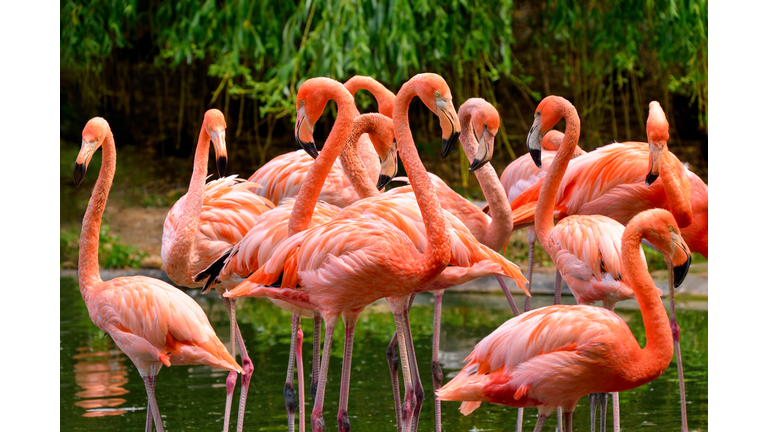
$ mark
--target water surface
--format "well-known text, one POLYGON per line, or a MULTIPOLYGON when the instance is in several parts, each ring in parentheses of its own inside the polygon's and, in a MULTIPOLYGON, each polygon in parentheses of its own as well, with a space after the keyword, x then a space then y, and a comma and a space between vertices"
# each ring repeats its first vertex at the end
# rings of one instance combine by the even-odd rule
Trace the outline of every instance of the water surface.
MULTIPOLYGON (((62 277, 60 307, 60 422, 62 430, 113 431, 141 431, 145 425, 147 397, 142 379, 129 359, 90 320, 75 280, 62 277)), ((290 337, 290 314, 261 299, 243 299, 238 306, 238 321, 255 368, 249 392, 245 421, 247 431, 287 430, 287 421, 282 392, 285 380, 290 337)), ((351 427, 356 431, 396 430, 391 390, 385 350, 394 328, 392 316, 385 304, 375 304, 362 313, 356 329, 349 407, 351 427)), ((167 430, 221 430, 223 417, 226 373, 206 366, 175 366, 162 369, 157 379, 157 400, 167 430)), ((463 360, 477 342, 512 316, 504 297, 499 295, 446 293, 444 298, 440 358, 447 381, 461 368, 463 360)), ((705 301, 679 303, 678 318, 681 325, 689 424, 690 430, 707 430, 708 390, 707 335, 708 319, 705 301)), ((621 393, 621 424, 625 431, 647 430, 666 431, 680 428, 679 392, 674 356, 671 365, 660 378, 639 388, 621 393)), ((431 377, 432 295, 425 294, 418 296, 410 315, 422 382, 427 396, 423 405, 419 430, 434 430, 434 407, 431 397, 431 377)), ((458 412, 459 403, 443 403, 443 426, 448 431, 497 431, 513 429, 517 416, 517 409, 485 403, 467 418, 458 412)), ((337 328, 334 337, 324 413, 327 430, 335 430, 344 331, 337 328)), ((189 290, 206 312, 220 339, 229 347, 229 326, 222 303, 217 294, 197 295, 200 290, 189 290)), ((629 325, 643 347, 645 343, 641 314, 633 305, 619 303, 617 312, 629 325)), ((589 431, 589 410, 587 398, 582 398, 574 414, 574 431, 589 431)), ((311 363, 312 320, 303 320, 306 383, 308 388, 311 363)), ((536 420, 536 409, 527 409, 524 430, 532 430, 536 420)), ((552 303, 551 296, 534 297, 534 308, 552 303)), ((555 422, 551 417, 544 430, 554 430, 555 422)), ((307 394, 307 410, 311 412, 311 403, 307 394)), ((573 297, 564 297, 565 302, 573 302, 573 297)), ((522 306, 522 296, 514 296, 522 306)), ((236 413, 230 426, 234 430, 236 413)), ((239 384, 235 396, 239 398, 239 384)))

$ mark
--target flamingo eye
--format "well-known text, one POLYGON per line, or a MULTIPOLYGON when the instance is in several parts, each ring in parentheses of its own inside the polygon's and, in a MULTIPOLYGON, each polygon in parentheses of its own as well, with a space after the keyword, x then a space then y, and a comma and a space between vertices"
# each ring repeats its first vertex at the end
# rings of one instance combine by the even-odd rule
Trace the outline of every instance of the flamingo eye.
POLYGON ((674 233, 675 231, 673 227, 671 226, 669 226, 668 229, 670 233, 674 233))
POLYGON ((441 97, 441 93, 439 91, 435 91, 435 95, 437 98, 441 97))

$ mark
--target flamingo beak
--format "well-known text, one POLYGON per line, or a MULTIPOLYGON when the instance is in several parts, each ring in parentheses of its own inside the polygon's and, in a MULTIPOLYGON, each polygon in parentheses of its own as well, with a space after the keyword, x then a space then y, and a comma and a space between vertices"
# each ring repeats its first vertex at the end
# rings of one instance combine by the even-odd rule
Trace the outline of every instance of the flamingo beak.
POLYGON ((663 149, 666 145, 666 143, 654 143, 649 137, 649 172, 646 178, 646 186, 649 186, 658 178, 660 170, 660 161, 663 149))
POLYGON ((493 155, 494 143, 494 136, 492 136, 486 126, 481 137, 478 141, 479 142, 478 151, 472 163, 469 168, 469 172, 473 172, 490 162, 493 155))
POLYGON ((79 186, 82 182, 86 173, 88 165, 93 155, 99 146, 99 141, 87 142, 83 140, 81 146, 81 148, 76 160, 74 171, 74 182, 76 186, 79 186))
POLYGON ((674 287, 676 288, 681 285, 687 275, 692 259, 690 250, 683 239, 675 233, 672 234, 674 249, 673 253, 674 259, 672 263, 674 265, 673 269, 674 287), (675 265, 677 262, 681 262, 681 264, 675 265), (682 254, 678 253, 682 251, 682 254), (682 259, 684 256, 684 262, 682 259))
POLYGON ((454 147, 457 141, 461 131, 458 117, 451 100, 443 99, 438 97, 436 102, 439 113, 440 124, 442 131, 442 142, 441 157, 446 158, 450 153, 454 147))
POLYGON ((398 162, 397 143, 393 140, 392 146, 385 159, 381 163, 381 169, 376 188, 379 190, 383 189, 392 179, 397 174, 398 162))
POLYGON ((216 158, 216 165, 219 177, 224 177, 226 173, 227 164, 228 160, 227 155, 225 139, 225 131, 217 132, 211 130, 210 133, 211 140, 213 144, 216 158))
POLYGON ((297 142, 312 158, 316 159, 319 155, 313 136, 313 127, 310 123, 305 113, 304 107, 302 105, 297 111, 297 116, 295 134, 295 138, 297 142))
POLYGON ((541 115, 537 112, 533 123, 527 137, 527 145, 531 156, 535 164, 538 168, 542 168, 541 161, 541 153, 543 137, 541 133, 541 115))

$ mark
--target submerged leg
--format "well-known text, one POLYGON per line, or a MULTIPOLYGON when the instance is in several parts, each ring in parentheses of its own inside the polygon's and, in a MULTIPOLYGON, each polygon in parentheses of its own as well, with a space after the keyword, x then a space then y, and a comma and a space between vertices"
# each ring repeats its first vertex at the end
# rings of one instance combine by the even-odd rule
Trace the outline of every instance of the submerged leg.
POLYGON ((420 413, 424 398, 424 391, 419 375, 415 353, 415 349, 411 331, 409 317, 410 305, 412 305, 415 294, 410 296, 411 297, 409 306, 404 315, 406 341, 408 345, 408 358, 411 370, 411 374, 413 381, 413 385, 415 402, 411 430, 415 431, 417 430, 420 413))
POLYGON ((297 348, 296 353, 297 371, 299 379, 298 382, 299 392, 298 399, 299 421, 299 432, 305 432, 305 409, 304 376, 303 364, 302 347, 304 335, 301 326, 301 322, 299 318, 297 337, 297 348))
POLYGON ((242 432, 244 425, 244 417, 249 384, 254 368, 251 360, 248 354, 238 325, 235 316, 236 312, 236 299, 229 299, 231 307, 231 327, 234 327, 237 343, 240 350, 242 366, 243 372, 241 376, 241 395, 239 405, 237 427, 237 432, 242 432))
MULTIPOLYGON (((234 392, 234 388, 237 378, 237 372, 233 371, 230 371, 226 381, 226 391, 225 410, 223 424, 223 432, 227 432, 229 427, 231 412, 231 406, 234 392)), ((231 299, 222 297, 230 323, 230 333, 231 353, 232 357, 236 359, 237 355, 237 337, 235 329, 236 322, 234 317, 232 315, 231 299)))
POLYGON ((340 392, 339 409, 337 417, 337 422, 339 431, 349 432, 350 426, 348 411, 349 390, 351 375, 351 362, 353 347, 354 332, 356 323, 358 319, 359 314, 350 314, 345 316, 345 339, 342 369, 342 378, 340 392))
POLYGON ((338 319, 338 315, 330 315, 324 317, 326 330, 322 352, 322 357, 318 380, 318 386, 311 419, 312 428, 313 432, 320 432, 325 430, 325 424, 323 418, 323 408, 324 396, 330 359, 333 332, 338 319))
POLYGON ((441 388, 443 378, 443 374, 439 360, 439 349, 440 333, 441 313, 442 301, 444 290, 435 292, 435 301, 433 323, 433 329, 432 362, 431 367, 432 371, 433 391, 433 395, 435 406, 435 412, 436 432, 441 432, 441 403, 434 393, 441 388))
POLYGON ((396 326, 396 332, 397 336, 403 375, 403 381, 405 393, 402 406, 402 427, 401 431, 406 432, 410 431, 412 417, 415 404, 415 392, 413 388, 411 372, 409 362, 407 344, 405 333, 405 327, 406 323, 404 317, 407 310, 408 299, 401 297, 396 298, 387 298, 387 301, 393 314, 396 326))
POLYGON ((397 349, 398 333, 396 329, 387 348, 386 354, 391 377, 393 390, 397 427, 398 432, 402 430, 402 419, 401 404, 398 372, 399 366, 398 347, 397 349))
POLYGON ((291 339, 289 355, 289 361, 284 389, 284 397, 288 420, 288 431, 295 431, 295 412, 298 404, 297 397, 294 387, 294 373, 295 357, 297 338, 298 326, 300 319, 300 315, 297 313, 292 313, 291 318, 291 339))
POLYGON ((688 432, 686 404, 683 367, 680 346, 680 327, 676 320, 674 298, 674 271, 672 265, 668 265, 669 292, 670 296, 670 323, 672 331, 679 379, 679 384, 681 407, 681 432, 688 432))

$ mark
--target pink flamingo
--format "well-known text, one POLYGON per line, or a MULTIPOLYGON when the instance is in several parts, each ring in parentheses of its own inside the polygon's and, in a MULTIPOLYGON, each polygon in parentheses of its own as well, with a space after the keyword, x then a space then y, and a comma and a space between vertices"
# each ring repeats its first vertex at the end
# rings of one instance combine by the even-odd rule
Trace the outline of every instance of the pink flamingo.
MULTIPOLYGON (((161 257, 164 269, 171 280, 179 286, 200 287, 204 284, 194 280, 194 276, 210 266, 222 254, 240 241, 261 214, 275 207, 270 201, 252 192, 258 186, 230 176, 205 184, 210 144, 213 140, 220 175, 226 169, 225 122, 223 114, 218 109, 210 109, 205 114, 196 148, 194 168, 187 193, 178 200, 169 212, 164 224, 161 257)), ((241 393, 238 415, 237 430, 242 432, 248 385, 254 371, 235 318, 235 301, 224 299, 230 321, 232 352, 235 357, 239 346, 244 370, 241 379, 241 393)), ((229 408, 225 414, 225 425, 229 424, 229 408)), ((236 375, 233 371, 227 380, 235 381, 236 375)), ((220 295, 226 290, 223 286, 217 286, 220 295)))
POLYGON ((572 431, 572 412, 581 396, 598 392, 617 392, 635 388, 660 376, 669 364, 673 351, 672 334, 664 307, 640 252, 640 240, 645 238, 662 252, 667 262, 675 266, 675 280, 684 275, 690 262, 690 253, 671 214, 664 209, 647 210, 633 218, 622 235, 622 274, 634 292, 642 313, 647 339, 646 348, 641 348, 628 327, 615 313, 603 308, 580 305, 575 306, 557 305, 536 309, 509 320, 480 342, 469 356, 461 372, 437 393, 441 400, 462 401, 461 412, 467 416, 484 401, 515 407, 539 407, 539 416, 534 432, 541 431, 547 417, 559 406, 565 409, 565 431, 572 431))
MULTIPOLYGON (((164 431, 154 392, 156 377, 162 366, 203 364, 237 373, 243 371, 218 338, 203 311, 195 301, 179 290, 159 280, 141 276, 117 278, 104 282, 99 275, 98 249, 101 220, 115 172, 116 154, 114 139, 108 124, 103 118, 95 117, 87 123, 82 133, 82 146, 77 158, 74 173, 75 185, 81 183, 92 156, 99 148, 103 149, 102 166, 84 217, 80 241, 78 276, 81 293, 94 324, 112 337, 116 345, 131 359, 143 378, 148 396, 146 431, 152 431, 153 418, 157 431, 164 431)), ((235 381, 227 379, 227 401, 231 400, 235 381)))
MULTIPOLYGON (((366 205, 371 200, 383 199, 379 197, 365 199, 345 209, 330 223, 298 234, 285 241, 270 260, 227 296, 265 296, 284 299, 295 304, 320 310, 326 323, 326 334, 318 392, 313 413, 313 429, 319 429, 322 424, 322 404, 333 329, 339 316, 345 316, 346 334, 341 403, 338 419, 340 428, 348 430, 349 424, 346 410, 351 362, 351 342, 357 317, 365 306, 382 297, 387 297, 395 316, 406 387, 405 422, 409 430, 418 420, 417 397, 410 371, 414 356, 408 348, 410 337, 404 316, 411 293, 429 289, 426 284, 440 274, 451 260, 451 247, 460 247, 455 240, 450 247, 450 237, 458 234, 456 229, 448 233, 428 176, 416 153, 407 123, 407 105, 417 93, 433 112, 440 112, 444 143, 449 149, 451 138, 458 127, 450 98, 450 91, 441 78, 432 74, 422 74, 415 77, 400 89, 396 103, 395 115, 404 125, 398 122, 394 133, 398 139, 400 155, 412 181, 427 232, 427 246, 423 254, 418 251, 410 237, 420 235, 403 223, 399 213, 375 214, 380 207, 366 205), (280 278, 280 288, 268 287, 280 278), (374 290, 369 283, 374 277, 378 280, 374 290), (397 226, 387 220, 401 219, 397 226), (302 290, 292 289, 300 282, 302 290)), ((466 232, 464 239, 471 239, 471 234, 466 232)), ((520 281, 525 281, 517 268, 520 281)))

